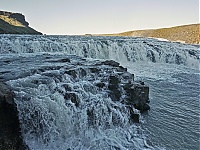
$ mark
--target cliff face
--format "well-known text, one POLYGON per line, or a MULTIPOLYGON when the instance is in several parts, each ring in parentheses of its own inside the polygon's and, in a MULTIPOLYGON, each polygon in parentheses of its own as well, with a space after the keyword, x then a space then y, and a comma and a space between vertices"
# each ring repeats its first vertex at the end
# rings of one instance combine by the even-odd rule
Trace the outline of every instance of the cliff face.
POLYGON ((25 150, 26 148, 25 144, 24 144, 22 139, 18 117, 18 112, 13 97, 14 99, 14 93, 10 90, 6 84, 1 81, 0 82, 0 124, 0 148, 1 150, 5 149, 10 150, 25 150))
POLYGON ((30 27, 29 28, 29 23, 25 20, 25 16, 19 13, 15 13, 3 11, 0 11, 0 34, 43 34, 39 32, 30 27))
POLYGON ((149 30, 142 30, 130 31, 121 33, 113 34, 103 34, 106 36, 129 36, 146 37, 161 38, 169 40, 169 41, 178 42, 192 44, 200 44, 200 24, 190 24, 192 25, 187 25, 179 26, 168 28, 164 28, 149 30))

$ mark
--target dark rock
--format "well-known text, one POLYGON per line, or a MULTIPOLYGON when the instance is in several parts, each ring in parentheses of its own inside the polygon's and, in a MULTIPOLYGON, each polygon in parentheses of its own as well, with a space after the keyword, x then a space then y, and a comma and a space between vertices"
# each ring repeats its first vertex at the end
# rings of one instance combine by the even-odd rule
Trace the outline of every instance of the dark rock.
POLYGON ((12 18, 18 21, 24 25, 27 26, 30 24, 27 22, 26 23, 25 16, 19 13, 15 13, 4 11, 0 11, 0 15, 9 16, 7 17, 12 18))
POLYGON ((103 62, 102 61, 102 65, 107 65, 115 67, 118 67, 119 65, 119 63, 115 61, 111 60, 107 60, 103 62))
POLYGON ((2 82, 0 82, 0 103, 5 103, 3 102, 13 105, 15 105, 13 97, 14 97, 14 93, 9 89, 7 85, 2 82))
POLYGON ((29 23, 25 21, 25 16, 19 13, 11 13, 13 14, 9 14, 11 15, 8 17, 13 18, 22 23, 23 25, 28 26, 29 26, 29 23))
POLYGON ((5 11, 0 11, 0 15, 9 16, 13 13, 5 11))
MULTIPOLYGON (((129 83, 131 82, 128 83, 123 85, 123 87, 125 91, 129 91, 130 90, 133 85, 133 83, 129 83)), ((131 92, 127 92, 129 93, 131 92)))
POLYGON ((150 106, 148 104, 144 104, 143 109, 143 111, 150 110, 150 106))
POLYGON ((144 82, 142 81, 139 82, 141 83, 139 84, 144 85, 144 82))
POLYGON ((95 83, 95 86, 100 87, 98 88, 102 88, 105 87, 105 83, 101 82, 97 83, 95 83))
POLYGON ((80 103, 79 97, 74 93, 70 92, 72 93, 66 93, 64 96, 65 99, 67 100, 71 100, 71 102, 75 104, 76 107, 78 107, 80 103))
POLYGON ((67 84, 63 84, 62 87, 64 87, 66 91, 72 91, 72 88, 67 84))
POLYGON ((68 74, 74 78, 77 78, 77 74, 75 70, 69 70, 64 72, 67 74, 68 74))
POLYGON ((15 102, 14 101, 14 94, 8 87, 5 83, 1 82, 0 83, 0 149, 3 150, 24 150, 29 148, 24 144, 24 143, 22 139, 21 131, 19 122, 18 117, 18 113, 15 102))
POLYGON ((95 121, 95 117, 94 110, 92 109, 88 109, 87 112, 88 120, 88 124, 91 125, 89 126, 94 125, 95 121))
POLYGON ((119 78, 115 75, 111 75, 109 78, 109 83, 113 85, 116 85, 118 87, 119 82, 120 82, 119 78))
POLYGON ((128 71, 127 70, 127 68, 122 67, 124 66, 119 66, 117 69, 117 71, 124 72, 128 71))
POLYGON ((131 117, 130 115, 131 118, 130 118, 133 123, 139 123, 139 114, 131 113, 131 117))
POLYGON ((129 97, 126 99, 126 103, 129 105, 133 105, 134 107, 142 112, 150 109, 149 105, 146 103, 149 103, 149 87, 144 85, 144 82, 140 83, 142 84, 138 84, 136 83, 132 85, 134 86, 130 86, 133 84, 125 84, 123 87, 126 92, 126 95, 129 97))
POLYGON ((81 68, 79 70, 80 75, 83 77, 87 75, 87 73, 85 69, 81 68))
POLYGON ((121 93, 120 90, 116 89, 110 89, 109 95, 112 100, 115 101, 119 101, 121 97, 121 93))
POLYGON ((109 84, 108 87, 109 90, 113 91, 118 89, 118 85, 116 84, 117 85, 111 84, 109 84))
POLYGON ((93 73, 99 73, 100 70, 97 68, 90 68, 90 71, 93 73))
POLYGON ((117 101, 115 100, 120 100, 121 94, 120 89, 119 91, 119 87, 120 79, 115 75, 111 75, 109 78, 109 82, 108 89, 110 90, 109 94, 112 100, 117 101))
POLYGON ((150 51, 147 51, 147 58, 148 58, 153 62, 155 63, 156 61, 155 55, 153 51, 152 50, 148 50, 150 51))
POLYGON ((56 61, 57 62, 62 62, 60 63, 70 62, 70 59, 68 58, 64 58, 56 61))
POLYGON ((138 101, 136 109, 140 110, 142 112, 147 110, 151 107, 148 107, 147 103, 149 103, 149 87, 144 87, 146 86, 142 87, 139 88, 141 88, 138 98, 139 96, 139 101, 138 101))

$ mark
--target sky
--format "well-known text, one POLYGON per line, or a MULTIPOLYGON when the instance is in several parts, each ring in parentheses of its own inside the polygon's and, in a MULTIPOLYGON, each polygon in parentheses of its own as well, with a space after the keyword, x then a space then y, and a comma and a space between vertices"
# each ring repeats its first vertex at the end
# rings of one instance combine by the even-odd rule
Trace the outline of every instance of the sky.
POLYGON ((109 33, 118 33, 128 31, 146 29, 152 29, 182 25, 189 24, 199 23, 199 14, 200 0, 0 0, 0 10, 7 11, 16 12, 24 14, 31 27, 45 34, 68 35, 98 34, 109 33))

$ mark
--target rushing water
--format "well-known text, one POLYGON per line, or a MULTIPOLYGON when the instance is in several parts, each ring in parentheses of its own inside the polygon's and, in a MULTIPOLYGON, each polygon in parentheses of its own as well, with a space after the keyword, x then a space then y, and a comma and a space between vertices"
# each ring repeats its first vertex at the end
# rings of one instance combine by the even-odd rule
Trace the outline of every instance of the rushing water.
POLYGON ((151 90, 150 94, 151 106, 151 110, 147 113, 143 115, 144 119, 144 123, 142 125, 145 131, 148 136, 148 142, 154 145, 168 149, 173 149, 194 150, 199 149, 200 138, 199 123, 200 108, 199 104, 200 96, 199 92, 200 90, 200 75, 198 70, 191 69, 187 67, 174 65, 160 64, 139 64, 133 67, 129 66, 131 72, 135 72, 138 76, 138 78, 142 80, 149 85, 151 90))
POLYGON ((20 114, 25 141, 31 149, 65 149, 69 148, 74 149, 147 149, 186 149, 196 150, 200 148, 199 141, 200 132, 199 129, 199 101, 200 97, 199 93, 200 89, 199 58, 199 53, 198 46, 160 41, 154 39, 136 38, 108 37, 54 36, 1 36, 0 46, 1 59, 6 58, 18 60, 25 56, 31 59, 23 61, 19 64, 8 65, 9 69, 16 68, 32 75, 25 78, 14 79, 7 81, 11 86, 15 87, 17 97, 16 101, 20 114), (136 78, 145 82, 150 88, 150 111, 141 115, 141 124, 129 124, 127 120, 129 114, 121 104, 112 102, 109 97, 106 97, 104 92, 96 90, 90 82, 91 76, 74 81, 69 77, 63 74, 63 70, 59 68, 52 71, 48 70, 34 74, 25 71, 28 67, 31 70, 43 67, 43 69, 53 64, 42 61, 47 52, 52 59, 68 54, 72 54, 84 57, 99 59, 113 59, 119 62, 124 66, 127 67, 129 72, 134 73, 136 78), (78 110, 71 103, 65 104, 63 96, 58 93, 56 89, 64 90, 62 86, 65 82, 69 83, 71 89, 76 92, 81 100, 81 106, 78 110), (90 108, 96 112, 96 125, 91 128, 87 121, 87 110, 90 108), (60 75, 62 79, 54 80, 48 76, 51 74, 60 75), (37 79, 43 83, 36 87, 32 82, 37 79), (117 117, 119 122, 116 126, 112 120, 111 117, 117 117), (110 126, 105 128, 106 124, 106 121, 110 126), (36 58, 32 55, 38 55, 36 58), (108 108, 112 110, 108 112, 108 108))

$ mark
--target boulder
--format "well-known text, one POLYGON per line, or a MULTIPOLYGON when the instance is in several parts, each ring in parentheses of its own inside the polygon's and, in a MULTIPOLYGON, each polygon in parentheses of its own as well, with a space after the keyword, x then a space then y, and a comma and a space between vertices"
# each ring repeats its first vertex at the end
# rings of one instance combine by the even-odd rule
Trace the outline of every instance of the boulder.
POLYGON ((144 84, 144 82, 140 82, 136 83, 130 83, 124 84, 123 88, 126 93, 126 95, 129 97, 126 99, 126 103, 129 105, 133 105, 134 107, 142 112, 143 112, 150 109, 149 105, 147 104, 150 102, 149 99, 149 87, 144 84))

